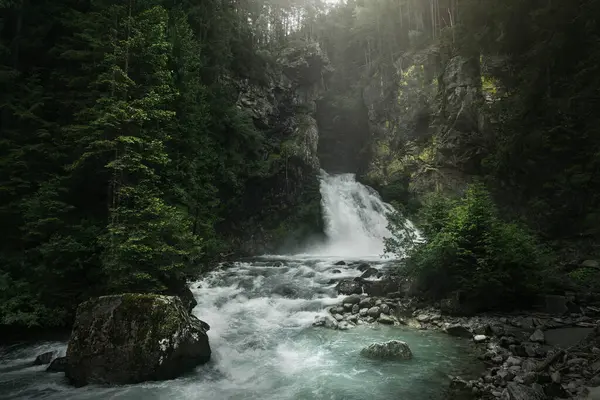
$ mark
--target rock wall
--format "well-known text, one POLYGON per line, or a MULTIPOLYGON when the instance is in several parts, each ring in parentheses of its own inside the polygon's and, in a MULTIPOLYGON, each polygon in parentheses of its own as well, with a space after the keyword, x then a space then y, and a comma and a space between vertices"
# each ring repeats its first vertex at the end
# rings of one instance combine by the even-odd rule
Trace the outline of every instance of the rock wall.
POLYGON ((457 54, 448 56, 437 44, 413 53, 407 53, 395 63, 397 71, 388 74, 387 80, 375 77, 364 87, 363 98, 369 111, 369 122, 372 134, 371 152, 372 156, 368 171, 363 177, 368 183, 382 191, 382 195, 406 203, 410 196, 418 196, 435 191, 447 191, 460 193, 470 179, 470 175, 477 173, 479 162, 478 143, 485 141, 485 121, 481 109, 484 99, 482 94, 479 56, 457 54))
POLYGON ((233 228, 233 234, 236 238, 235 246, 238 253, 244 254, 271 253, 297 244, 305 237, 322 233, 318 173, 320 166, 318 153, 319 133, 316 117, 317 103, 325 89, 325 83, 331 71, 328 59, 317 43, 300 42, 284 49, 271 70, 267 72, 267 83, 259 83, 246 80, 236 83, 239 91, 237 106, 249 112, 252 116, 256 127, 264 132, 272 147, 272 153, 266 156, 271 160, 271 169, 262 176, 249 180, 245 192, 244 207, 248 212, 243 223, 233 228))

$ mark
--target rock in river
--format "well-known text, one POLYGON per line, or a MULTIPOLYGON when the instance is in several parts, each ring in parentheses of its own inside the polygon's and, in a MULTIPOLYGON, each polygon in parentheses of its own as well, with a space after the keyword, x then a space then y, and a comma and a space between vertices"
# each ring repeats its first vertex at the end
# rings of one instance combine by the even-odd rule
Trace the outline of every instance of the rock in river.
POLYGON ((509 382, 507 387, 502 394, 502 400, 542 400, 547 397, 540 391, 528 386, 512 382, 509 382))
POLYGON ((366 270, 365 270, 361 276, 361 278, 369 278, 377 275, 379 271, 376 269, 371 267, 366 270))
POLYGON ((465 326, 464 326, 457 324, 456 325, 452 325, 447 327, 446 330, 447 333, 452 336, 467 338, 472 338, 473 336, 469 329, 465 326))
POLYGON ((375 306, 368 309, 368 315, 375 318, 378 318, 381 312, 380 309, 380 307, 375 306))
POLYGON ((343 303, 348 304, 353 304, 351 305, 358 304, 361 302, 361 298, 359 295, 355 294, 354 294, 347 297, 343 300, 343 303))
POLYGON ((412 358, 412 352, 406 343, 398 340, 393 340, 382 343, 374 343, 361 350, 361 355, 367 358, 385 360, 407 360, 412 358))
POLYGON ((58 358, 54 359, 46 369, 46 372, 54 373, 65 372, 66 368, 66 357, 56 357, 58 358))
POLYGON ((330 315, 319 315, 321 316, 316 316, 313 323, 312 322, 312 326, 317 327, 323 327, 331 329, 337 329, 338 327, 338 323, 336 319, 330 315))
POLYGON ((340 281, 336 286, 338 293, 347 295, 358 294, 362 294, 362 285, 358 282, 350 279, 346 279, 340 281))
POLYGON ((109 384, 127 384, 153 380, 172 379, 200 364, 208 362, 211 354, 207 332, 210 326, 188 313, 179 297, 147 294, 121 294, 90 299, 79 305, 67 351, 66 375, 72 384, 79 386, 90 383, 109 384))
POLYGON ((356 268, 360 271, 363 272, 369 269, 370 267, 370 265, 366 263, 362 263, 356 268))
POLYGON ((377 322, 382 323, 380 324, 392 325, 396 322, 395 321, 393 317, 383 314, 381 314, 379 318, 378 317, 377 322))
POLYGON ((48 364, 52 361, 56 354, 56 352, 54 351, 49 351, 51 352, 46 352, 37 356, 33 363, 33 365, 44 365, 48 364))
POLYGON ((533 342, 544 343, 545 339, 544 333, 540 329, 536 329, 529 339, 533 342))

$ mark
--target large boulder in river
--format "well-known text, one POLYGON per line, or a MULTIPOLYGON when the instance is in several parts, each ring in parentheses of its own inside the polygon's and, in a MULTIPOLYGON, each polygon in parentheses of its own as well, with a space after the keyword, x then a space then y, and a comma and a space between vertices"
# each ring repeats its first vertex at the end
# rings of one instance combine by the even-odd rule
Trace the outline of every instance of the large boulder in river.
POLYGON ((208 362, 211 355, 207 333, 210 326, 188 313, 179 297, 147 294, 121 294, 90 299, 79 305, 67 351, 66 375, 73 385, 80 386, 90 383, 109 384, 127 384, 153 380, 172 379, 200 364, 208 362))
POLYGON ((407 360, 412 358, 412 353, 406 342, 395 340, 382 343, 374 343, 361 350, 360 354, 364 357, 372 359, 387 360, 407 360))

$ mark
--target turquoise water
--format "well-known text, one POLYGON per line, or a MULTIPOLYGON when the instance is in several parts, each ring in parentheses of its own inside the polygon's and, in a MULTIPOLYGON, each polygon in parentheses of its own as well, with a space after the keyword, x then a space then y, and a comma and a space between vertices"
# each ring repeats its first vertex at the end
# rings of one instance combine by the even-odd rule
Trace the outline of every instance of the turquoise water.
MULTIPOLYGON (((447 375, 476 369, 468 342, 439 333, 414 330, 406 327, 372 326, 359 326, 347 331, 337 331, 312 327, 313 319, 328 306, 339 302, 331 279, 357 276, 361 273, 352 266, 334 266, 335 259, 291 258, 266 258, 236 263, 233 267, 211 273, 203 281, 192 284, 192 289, 199 303, 193 312, 212 326, 209 332, 213 354, 212 362, 177 380, 116 387, 89 386, 77 389, 67 385, 62 374, 44 373, 45 366, 34 367, 30 364, 37 354, 53 349, 64 353, 67 344, 59 342, 38 343, 5 349, 0 354, 0 399, 145 399, 312 400, 420 400, 441 398, 448 381, 447 375), (363 359, 358 352, 368 344, 393 339, 405 340, 413 351, 414 359, 401 362, 381 362, 363 359), (333 273, 333 269, 340 269, 342 273, 333 273)), ((375 268, 387 268, 385 263, 375 262, 375 268)))

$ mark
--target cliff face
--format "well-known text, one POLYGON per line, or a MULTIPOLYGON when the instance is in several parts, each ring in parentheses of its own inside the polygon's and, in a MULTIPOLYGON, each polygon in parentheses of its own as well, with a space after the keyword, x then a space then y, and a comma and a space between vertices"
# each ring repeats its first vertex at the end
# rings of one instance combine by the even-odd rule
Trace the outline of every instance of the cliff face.
POLYGON ((238 106, 251 114, 256 127, 266 132, 272 151, 264 156, 273 160, 269 170, 259 177, 250 180, 245 191, 245 216, 232 230, 239 253, 252 254, 285 250, 310 236, 322 234, 318 170, 322 168, 332 173, 350 172, 357 173, 361 179, 382 192, 383 197, 404 203, 431 191, 461 192, 479 163, 476 143, 485 140, 485 125, 481 107, 483 101, 479 57, 459 55, 443 57, 439 48, 434 46, 404 56, 395 63, 397 69, 392 73, 376 74, 351 88, 328 87, 329 78, 334 74, 326 55, 316 43, 303 43, 286 48, 278 55, 266 82, 260 84, 246 80, 238 82, 238 106))
POLYGON ((317 103, 325 89, 325 83, 331 71, 327 57, 317 43, 298 43, 283 50, 278 56, 267 74, 267 82, 259 83, 246 80, 238 82, 238 106, 251 114, 256 127, 266 133, 270 152, 264 156, 270 160, 269 169, 260 176, 250 180, 245 191, 245 215, 240 224, 232 228, 233 235, 237 237, 236 250, 244 254, 272 252, 295 245, 305 237, 322 233, 318 173, 320 166, 318 153, 319 133, 316 119, 317 103))
POLYGON ((406 54, 395 62, 396 69, 386 80, 373 79, 363 88, 363 99, 369 111, 369 123, 372 139, 370 145, 371 158, 367 172, 361 178, 381 190, 384 197, 390 197, 405 203, 410 201, 409 197, 418 197, 425 193, 436 191, 462 192, 470 174, 477 173, 477 167, 480 163, 477 144, 486 140, 484 117, 482 111, 483 100, 479 60, 477 56, 445 55, 438 46, 430 46, 420 51, 406 54))

